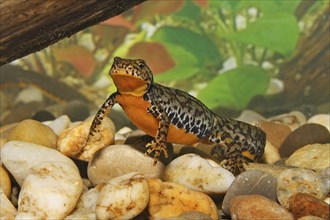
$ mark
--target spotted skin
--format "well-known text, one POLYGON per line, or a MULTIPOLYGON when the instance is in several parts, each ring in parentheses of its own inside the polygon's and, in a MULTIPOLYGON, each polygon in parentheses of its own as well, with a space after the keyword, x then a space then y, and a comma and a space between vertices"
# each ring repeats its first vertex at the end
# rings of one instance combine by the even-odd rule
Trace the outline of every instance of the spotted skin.
POLYGON ((166 141, 174 143, 191 144, 199 142, 207 143, 216 145, 212 150, 212 154, 217 157, 224 156, 226 159, 222 161, 221 165, 232 172, 243 169, 243 164, 250 160, 253 161, 261 157, 264 151, 266 137, 264 132, 258 128, 249 124, 235 120, 222 117, 217 115, 207 108, 204 104, 194 97, 180 90, 164 86, 153 82, 153 76, 151 71, 144 61, 139 59, 138 60, 124 59, 116 57, 112 66, 110 73, 118 90, 110 96, 101 107, 95 117, 90 130, 88 141, 92 141, 95 134, 99 132, 102 120, 115 103, 119 103, 133 123, 134 123, 148 134, 154 137, 154 140, 146 146, 147 148, 146 154, 154 153, 154 161, 156 163, 162 151, 167 158, 166 141), (130 106, 136 104, 136 109, 130 106), (145 117, 145 121, 140 119, 145 117))

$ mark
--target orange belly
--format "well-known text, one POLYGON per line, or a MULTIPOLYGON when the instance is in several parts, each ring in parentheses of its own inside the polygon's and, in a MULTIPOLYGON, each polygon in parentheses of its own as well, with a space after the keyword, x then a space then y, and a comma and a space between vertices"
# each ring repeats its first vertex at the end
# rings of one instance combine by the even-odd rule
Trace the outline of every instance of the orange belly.
MULTIPOLYGON (((155 138, 159 124, 159 120, 150 114, 147 113, 147 108, 151 106, 149 102, 145 101, 142 97, 138 97, 130 95, 118 95, 116 98, 118 103, 120 104, 128 117, 137 127, 149 135, 155 138)), ((182 129, 178 129, 174 124, 170 124, 168 132, 167 141, 171 143, 191 145, 200 141, 197 136, 191 133, 187 133, 182 129)))

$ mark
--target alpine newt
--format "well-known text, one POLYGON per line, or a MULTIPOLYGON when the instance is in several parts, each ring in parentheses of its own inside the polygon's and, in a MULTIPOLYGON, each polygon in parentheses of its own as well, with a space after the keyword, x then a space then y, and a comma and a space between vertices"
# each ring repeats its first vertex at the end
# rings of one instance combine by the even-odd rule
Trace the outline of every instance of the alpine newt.
POLYGON ((232 171, 237 169, 242 170, 242 164, 250 160, 255 160, 261 157, 264 151, 266 136, 262 130, 249 124, 232 119, 221 117, 217 115, 210 110, 200 101, 187 93, 180 90, 164 86, 154 82, 152 72, 143 59, 123 59, 115 56, 113 64, 110 70, 110 74, 117 89, 117 91, 110 95, 98 111, 92 123, 87 141, 91 141, 96 133, 99 132, 103 118, 108 114, 114 104, 119 103, 130 120, 140 129, 154 138, 147 146, 146 154, 154 153, 155 164, 162 151, 167 158, 166 142, 189 145, 199 142, 213 144, 217 144, 218 148, 217 147, 213 154, 224 153, 226 159, 221 163, 224 167, 232 171))

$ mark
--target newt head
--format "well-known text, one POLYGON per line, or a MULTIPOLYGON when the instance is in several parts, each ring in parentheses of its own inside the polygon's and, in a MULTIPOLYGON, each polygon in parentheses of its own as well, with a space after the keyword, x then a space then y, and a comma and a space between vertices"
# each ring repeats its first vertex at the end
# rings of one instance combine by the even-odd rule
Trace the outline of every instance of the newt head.
POLYGON ((135 96, 143 96, 149 89, 153 82, 153 75, 150 69, 147 65, 144 60, 140 59, 124 59, 119 57, 115 57, 113 64, 110 70, 110 74, 116 86, 119 93, 122 94, 127 94, 135 96))

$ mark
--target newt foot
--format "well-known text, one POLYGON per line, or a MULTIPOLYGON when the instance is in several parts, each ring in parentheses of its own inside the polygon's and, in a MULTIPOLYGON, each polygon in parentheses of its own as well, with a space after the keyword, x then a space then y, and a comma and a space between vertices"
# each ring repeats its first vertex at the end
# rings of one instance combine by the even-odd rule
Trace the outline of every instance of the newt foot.
POLYGON ((243 164, 247 164, 249 162, 248 158, 244 157, 241 152, 238 148, 229 152, 227 151, 226 153, 226 149, 218 145, 213 148, 211 152, 211 155, 220 160, 220 166, 226 169, 234 174, 236 173, 237 174, 245 171, 243 164))
POLYGON ((165 143, 160 143, 153 140, 153 141, 149 143, 146 145, 147 151, 146 150, 145 155, 150 155, 153 151, 154 153, 154 164, 155 166, 160 156, 163 151, 165 156, 167 159, 168 155, 167 148, 165 143))

